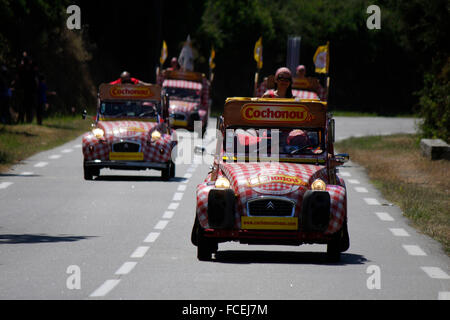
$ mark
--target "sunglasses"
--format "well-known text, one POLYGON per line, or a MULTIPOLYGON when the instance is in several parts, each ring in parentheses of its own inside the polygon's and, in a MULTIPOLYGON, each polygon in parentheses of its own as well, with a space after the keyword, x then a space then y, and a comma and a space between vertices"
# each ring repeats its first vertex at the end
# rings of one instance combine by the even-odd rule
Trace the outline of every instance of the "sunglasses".
POLYGON ((280 81, 289 81, 290 83, 291 79, 287 77, 278 77, 277 80, 280 81))

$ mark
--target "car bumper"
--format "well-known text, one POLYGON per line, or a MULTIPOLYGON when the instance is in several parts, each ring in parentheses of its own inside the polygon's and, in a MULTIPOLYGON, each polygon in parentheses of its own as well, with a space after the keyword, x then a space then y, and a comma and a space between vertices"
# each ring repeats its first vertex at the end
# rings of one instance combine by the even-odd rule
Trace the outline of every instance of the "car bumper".
POLYGON ((105 168, 123 170, 141 170, 152 169, 161 170, 169 168, 169 163, 165 163, 144 161, 130 161, 108 160, 92 160, 88 161, 85 161, 84 164, 85 167, 94 168, 99 168, 97 169, 105 168))

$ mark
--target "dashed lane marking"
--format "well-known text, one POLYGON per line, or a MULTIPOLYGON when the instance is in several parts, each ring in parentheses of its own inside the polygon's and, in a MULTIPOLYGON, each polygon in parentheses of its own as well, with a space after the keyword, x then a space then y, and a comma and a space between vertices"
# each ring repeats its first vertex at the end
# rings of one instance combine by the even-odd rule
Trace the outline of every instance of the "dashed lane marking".
POLYGON ((356 187, 354 188, 356 192, 363 193, 368 193, 368 190, 364 187, 356 187))
POLYGON ((381 204, 377 199, 373 198, 364 198, 363 200, 369 205, 381 205, 381 204))
POLYGON ((102 297, 108 294, 120 281, 120 279, 110 279, 112 280, 108 280, 101 286, 90 295, 90 297, 102 297))
POLYGON ((154 229, 159 230, 163 230, 167 225, 169 221, 167 220, 161 220, 155 225, 154 229))
POLYGON ((151 232, 144 241, 144 242, 149 243, 153 242, 157 239, 160 234, 159 232, 151 232))
POLYGON ((450 279, 450 276, 440 268, 439 267, 435 267, 425 266, 420 268, 431 278, 436 279, 450 279))
POLYGON ((410 236, 408 232, 402 228, 392 228, 388 229, 393 233, 394 236, 403 237, 408 237, 410 236))
POLYGON ((127 274, 136 266, 137 262, 133 261, 132 262, 128 261, 129 262, 126 262, 117 270, 115 274, 118 275, 125 275, 127 274))
POLYGON ((173 217, 174 213, 174 211, 165 211, 163 215, 163 218, 166 219, 171 219, 173 217))
POLYGON ((183 197, 184 193, 180 192, 178 192, 174 194, 172 201, 180 201, 183 197))
POLYGON ((1 183, 0 184, 0 189, 5 189, 14 183, 10 182, 3 182, 1 183))
POLYGON ((348 179, 347 181, 352 184, 360 184, 360 181, 356 179, 348 179))
POLYGON ((133 258, 140 258, 144 257, 146 253, 150 247, 146 246, 139 246, 132 254, 130 257, 133 258))
POLYGON ((39 168, 44 167, 48 165, 48 162, 39 162, 35 164, 34 167, 35 167, 39 168))
POLYGON ((170 203, 168 207, 169 210, 176 210, 178 208, 179 204, 179 203, 172 202, 174 203, 170 203))
POLYGON ((442 292, 439 292, 438 296, 438 300, 450 300, 450 291, 446 291, 442 292))
POLYGON ((48 157, 49 159, 54 160, 61 158, 61 155, 57 154, 53 155, 52 155, 48 157))
POLYGON ((419 246, 415 245, 402 245, 402 247, 406 250, 409 255, 416 256, 425 256, 427 255, 419 246))
POLYGON ((392 216, 385 212, 375 212, 375 213, 378 217, 380 220, 385 221, 394 221, 394 218, 392 216))

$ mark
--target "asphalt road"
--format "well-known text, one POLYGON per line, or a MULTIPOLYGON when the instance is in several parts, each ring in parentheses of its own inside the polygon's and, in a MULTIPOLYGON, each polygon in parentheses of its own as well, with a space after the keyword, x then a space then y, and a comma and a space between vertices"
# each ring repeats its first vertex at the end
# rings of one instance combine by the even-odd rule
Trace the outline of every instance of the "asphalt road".
MULTIPOLYGON (((189 242, 195 209, 195 187, 206 177, 210 164, 178 164, 175 179, 169 182, 161 181, 159 171, 118 171, 102 170, 101 177, 93 181, 84 181, 82 171, 81 137, 60 147, 33 156, 0 176, 0 299, 74 299, 229 300, 249 299, 253 300, 378 299, 450 299, 450 262, 438 243, 412 229, 399 208, 388 203, 369 182, 363 168, 351 162, 340 169, 348 188, 350 249, 342 255, 341 263, 327 263, 325 245, 285 246, 254 246, 231 243, 221 244, 213 262, 199 262, 196 257, 196 248, 189 242)), ((337 138, 375 134, 388 134, 398 132, 414 132, 414 120, 378 118, 336 118, 337 138)), ((193 145, 192 139, 184 139, 183 145, 193 145)), ((212 136, 207 134, 207 139, 213 144, 212 136)), ((209 124, 214 129, 214 120, 209 124)))

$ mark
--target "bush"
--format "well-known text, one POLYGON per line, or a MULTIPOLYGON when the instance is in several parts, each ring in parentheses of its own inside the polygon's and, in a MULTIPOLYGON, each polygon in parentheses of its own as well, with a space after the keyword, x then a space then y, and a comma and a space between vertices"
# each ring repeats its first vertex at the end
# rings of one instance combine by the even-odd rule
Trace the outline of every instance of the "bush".
POLYGON ((424 81, 424 88, 418 92, 420 109, 418 114, 424 119, 420 125, 421 136, 424 138, 440 138, 450 144, 450 98, 449 94, 450 90, 450 83, 447 76, 438 76, 426 73, 424 81))

